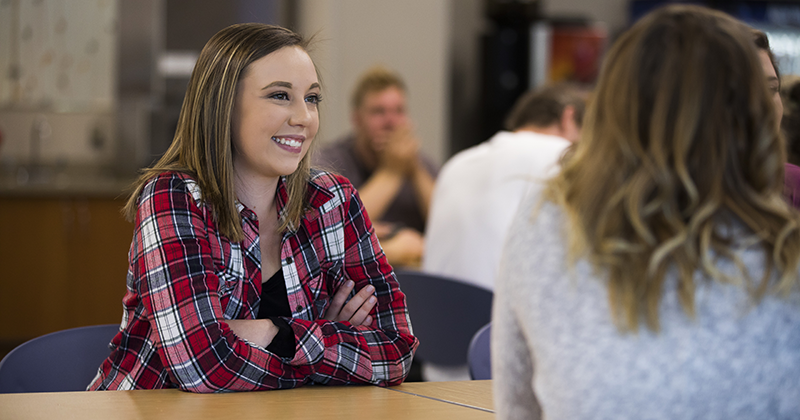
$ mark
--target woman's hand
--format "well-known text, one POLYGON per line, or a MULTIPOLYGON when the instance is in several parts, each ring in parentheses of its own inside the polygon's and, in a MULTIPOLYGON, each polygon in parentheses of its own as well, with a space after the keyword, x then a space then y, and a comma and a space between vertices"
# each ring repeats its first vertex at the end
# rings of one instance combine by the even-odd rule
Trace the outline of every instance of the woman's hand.
POLYGON ((351 299, 347 302, 347 298, 354 287, 354 281, 348 280, 335 294, 323 318, 332 321, 346 321, 355 326, 366 325, 372 325, 373 317, 369 314, 372 310, 377 302, 377 298, 373 295, 374 289, 373 285, 368 285, 363 288, 351 299))
POLYGON ((270 345, 272 341, 277 334, 279 330, 270 319, 261 319, 251 320, 238 319, 234 320, 224 320, 237 336, 248 341, 264 348, 270 345))

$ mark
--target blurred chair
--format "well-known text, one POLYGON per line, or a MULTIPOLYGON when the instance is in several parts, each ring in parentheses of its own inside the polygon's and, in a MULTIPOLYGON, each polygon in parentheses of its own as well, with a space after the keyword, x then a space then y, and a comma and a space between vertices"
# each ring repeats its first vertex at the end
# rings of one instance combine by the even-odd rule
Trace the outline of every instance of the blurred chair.
POLYGON ((431 363, 442 366, 467 366, 467 349, 475 332, 490 321, 493 295, 491 291, 466 283, 447 278, 416 271, 400 270, 396 274, 402 291, 405 295, 414 335, 421 341, 415 356, 424 363, 431 363))
POLYGON ((107 324, 69 329, 40 336, 24 343, 15 348, 0 361, 0 393, 47 392, 84 391, 96 374, 103 360, 110 355, 109 344, 120 328, 120 324, 107 324))
POLYGON ((491 322, 480 329, 473 337, 468 350, 468 361, 470 377, 474 380, 480 380, 491 379, 491 355, 490 350, 491 322))

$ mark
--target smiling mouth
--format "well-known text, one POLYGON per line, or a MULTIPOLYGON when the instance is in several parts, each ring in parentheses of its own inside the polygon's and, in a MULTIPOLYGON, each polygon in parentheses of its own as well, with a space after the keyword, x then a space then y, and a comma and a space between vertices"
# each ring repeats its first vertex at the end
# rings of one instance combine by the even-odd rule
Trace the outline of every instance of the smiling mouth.
POLYGON ((302 143, 302 141, 297 140, 288 138, 278 137, 272 136, 272 140, 280 144, 285 145, 291 147, 301 147, 302 143))

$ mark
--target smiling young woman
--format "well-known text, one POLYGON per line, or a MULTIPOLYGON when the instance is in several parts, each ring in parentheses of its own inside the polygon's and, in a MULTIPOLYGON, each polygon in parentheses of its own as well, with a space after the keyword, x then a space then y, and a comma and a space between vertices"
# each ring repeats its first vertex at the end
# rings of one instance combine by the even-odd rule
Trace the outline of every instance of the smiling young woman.
POLYGON ((190 80, 173 143, 162 158, 142 174, 124 210, 135 226, 129 257, 128 290, 123 300, 125 310, 120 331, 112 340, 110 353, 89 388, 93 390, 164 388, 177 388, 194 392, 210 392, 290 388, 313 382, 327 384, 369 383, 383 386, 397 384, 406 377, 418 342, 412 334, 404 297, 354 188, 344 177, 311 169, 309 153, 319 126, 318 104, 321 90, 314 64, 306 51, 307 42, 295 33, 280 27, 255 23, 230 26, 216 34, 203 49, 190 80))

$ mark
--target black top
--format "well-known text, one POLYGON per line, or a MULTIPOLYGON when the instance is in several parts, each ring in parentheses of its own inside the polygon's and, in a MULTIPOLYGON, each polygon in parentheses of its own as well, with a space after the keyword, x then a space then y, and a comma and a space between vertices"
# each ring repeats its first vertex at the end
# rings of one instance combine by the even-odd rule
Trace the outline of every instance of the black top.
POLYGON ((285 283, 283 276, 282 269, 279 269, 276 273, 272 275, 268 281, 262 283, 261 301, 257 317, 257 319, 264 319, 275 316, 291 317, 292 315, 288 300, 288 296, 285 283))
POLYGON ((262 283, 261 299, 257 316, 257 319, 270 319, 279 329, 278 333, 266 348, 269 351, 279 356, 286 358, 290 358, 294 357, 295 351, 295 339, 293 331, 286 320, 280 317, 292 318, 292 315, 288 300, 288 295, 281 268, 276 273, 272 275, 268 281, 262 283))

